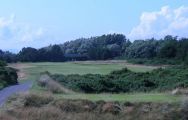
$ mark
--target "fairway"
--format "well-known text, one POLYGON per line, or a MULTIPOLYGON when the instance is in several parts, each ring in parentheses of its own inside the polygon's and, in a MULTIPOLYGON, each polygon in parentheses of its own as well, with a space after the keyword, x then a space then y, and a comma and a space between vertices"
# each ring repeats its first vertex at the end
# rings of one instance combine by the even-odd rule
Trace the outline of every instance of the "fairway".
POLYGON ((134 72, 148 72, 161 66, 154 66, 136 65, 128 63, 124 60, 111 60, 109 61, 86 61, 68 62, 47 62, 29 63, 21 63, 9 64, 9 66, 20 70, 20 72, 18 73, 21 77, 18 79, 22 81, 21 82, 24 80, 36 80, 42 71, 43 72, 47 71, 53 74, 62 74, 66 75, 71 74, 81 74, 79 75, 88 74, 108 74, 113 71, 116 70, 120 70, 125 67, 134 72))
POLYGON ((115 70, 119 70, 126 67, 130 70, 136 72, 147 72, 157 68, 159 68, 155 66, 151 66, 137 65, 130 64, 125 61, 119 60, 121 61, 114 60, 110 61, 88 61, 82 62, 84 61, 76 62, 61 62, 57 63, 49 62, 31 63, 23 63, 9 64, 9 66, 19 69, 22 72, 21 75, 25 74, 26 77, 23 79, 27 79, 31 80, 36 79, 36 78, 41 72, 48 71, 53 74, 62 74, 66 75, 71 74, 81 74, 79 75, 88 74, 108 74, 113 71, 115 70))

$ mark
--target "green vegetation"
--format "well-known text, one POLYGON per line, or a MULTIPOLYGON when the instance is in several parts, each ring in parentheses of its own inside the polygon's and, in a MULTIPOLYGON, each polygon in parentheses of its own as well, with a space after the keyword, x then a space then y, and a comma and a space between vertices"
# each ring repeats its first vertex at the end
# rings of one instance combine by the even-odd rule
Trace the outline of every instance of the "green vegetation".
MULTIPOLYGON (((32 63, 24 63, 12 64, 12 65, 25 66, 22 71, 26 73, 29 80, 36 80, 36 76, 37 78, 41 72, 47 71, 53 74, 62 74, 66 75, 73 74, 79 74, 81 75, 93 73, 91 74, 108 74, 113 71, 115 70, 119 70, 125 67, 126 67, 132 71, 137 72, 145 72, 150 71, 157 68, 157 67, 137 65, 134 65, 126 63, 126 61, 89 61, 87 62, 61 62, 63 63, 58 62, 54 63, 55 62, 50 62, 32 63)), ((11 64, 9 65, 11 66, 11 64)))
POLYGON ((66 42, 62 44, 56 45, 51 45, 43 48, 37 49, 29 47, 23 49, 17 54, 13 54, 9 52, 4 52, 0 50, 0 59, 9 62, 15 62, 19 61, 24 62, 60 62, 77 60, 81 61, 90 60, 106 60, 118 58, 121 59, 130 59, 129 61, 136 62, 134 63, 149 64, 188 64, 188 38, 181 38, 175 37, 168 35, 163 38, 159 40, 153 38, 145 40, 135 40, 134 42, 130 42, 125 35, 121 34, 110 34, 94 37, 77 39, 73 41, 66 42))
POLYGON ((4 61, 1 61, 0 59, 0 67, 3 67, 7 65, 8 64, 4 61))
POLYGON ((156 58, 151 59, 141 58, 137 58, 133 59, 127 59, 128 62, 134 64, 150 65, 178 65, 182 64, 182 61, 180 60, 174 59, 170 59, 160 58, 162 59, 156 58))
POLYGON ((27 62, 32 61, 30 62, 43 61, 52 61, 56 62, 60 61, 83 60, 104 60, 117 58, 121 58, 132 59, 132 61, 135 59, 141 59, 136 63, 157 64, 177 64, 182 63, 186 64, 188 59, 188 54, 187 56, 188 48, 188 40, 187 38, 183 38, 179 39, 175 37, 169 35, 159 40, 153 39, 155 38, 144 40, 135 40, 135 41, 131 43, 124 35, 120 34, 111 34, 107 35, 104 35, 96 37, 78 39, 74 41, 67 42, 63 44, 58 45, 54 45, 39 49, 30 48, 30 47, 22 49, 17 56, 19 61, 27 62), (146 59, 150 59, 149 61, 146 59), (142 61, 140 60, 143 59, 142 61))
MULTIPOLYGON (((62 74, 66 75, 75 74, 83 75, 91 73, 98 74, 106 75, 115 70, 119 70, 125 67, 127 67, 132 71, 139 72, 151 72, 152 70, 158 68, 156 67, 140 65, 135 65, 129 64, 124 61, 120 60, 115 60, 117 61, 92 61, 78 62, 50 63, 23 63, 13 64, 11 65, 21 66, 24 68, 20 71, 23 71, 27 76, 28 77, 24 79, 27 80, 37 80, 41 72, 48 71, 53 74, 62 74)), ((75 99, 79 99, 83 98, 91 100, 106 100, 104 99, 111 101, 117 100, 118 101, 133 101, 135 100, 137 102, 141 101, 162 102, 167 102, 167 101, 171 102, 179 101, 183 97, 181 96, 173 96, 166 94, 160 93, 141 93, 121 94, 87 94, 78 93, 74 94, 70 94, 66 95, 62 94, 54 94, 59 98, 75 99)), ((42 88, 37 85, 37 82, 34 82, 33 88, 30 90, 37 93, 42 92, 47 90, 43 88, 42 88)), ((20 81, 23 82, 25 81, 20 81)))
MULTIPOLYGON (((20 79, 24 79, 24 80, 20 80, 20 82, 24 82, 25 79, 26 80, 37 80, 39 77, 41 72, 48 71, 53 74, 62 74, 66 75, 73 74, 78 74, 82 75, 91 73, 94 74, 104 74, 102 75, 108 74, 113 71, 115 70, 119 70, 125 67, 126 67, 131 70, 137 72, 143 72, 150 71, 157 68, 158 67, 139 65, 134 65, 126 63, 126 61, 89 61, 85 62, 50 62, 32 63, 19 63, 9 64, 10 67, 13 67, 21 70, 19 71, 25 74, 25 77, 20 79), (22 68, 18 67, 20 66, 24 68, 22 68)), ((33 90, 40 90, 41 88, 37 86, 37 84, 38 83, 34 82, 32 91, 33 90)))
POLYGON ((2 61, 0 61, 0 89, 1 89, 7 86, 17 84, 17 74, 15 69, 10 68, 6 67, 6 63, 2 61))
POLYGON ((122 67, 122 64, 81 64, 72 62, 56 63, 45 62, 43 63, 25 63, 28 65, 34 67, 26 68, 26 69, 30 71, 32 73, 41 73, 39 72, 49 71, 50 73, 65 74, 65 75, 72 74, 86 74, 90 73, 97 74, 107 74, 114 70, 122 69, 124 65, 122 67))
POLYGON ((156 90, 157 91, 162 91, 171 90, 176 88, 179 87, 183 88, 188 87, 188 81, 187 83, 188 75, 188 69, 187 67, 179 66, 180 67, 176 66, 177 67, 161 68, 157 69, 150 72, 142 73, 136 73, 129 70, 125 68, 125 69, 114 71, 107 75, 92 74, 82 75, 61 75, 59 74, 51 75, 53 79, 54 79, 63 85, 67 87, 76 91, 82 91, 88 93, 95 93, 108 92, 112 93, 131 92, 148 92, 156 90))
POLYGON ((76 100, 81 99, 85 100, 83 99, 94 101, 98 101, 102 100, 107 101, 111 101, 128 102, 155 102, 160 103, 158 102, 165 103, 165 102, 172 103, 181 102, 183 97, 181 96, 177 96, 171 95, 167 93, 139 93, 123 94, 124 93, 116 94, 83 94, 79 93, 77 94, 55 94, 56 98, 60 98, 76 100))

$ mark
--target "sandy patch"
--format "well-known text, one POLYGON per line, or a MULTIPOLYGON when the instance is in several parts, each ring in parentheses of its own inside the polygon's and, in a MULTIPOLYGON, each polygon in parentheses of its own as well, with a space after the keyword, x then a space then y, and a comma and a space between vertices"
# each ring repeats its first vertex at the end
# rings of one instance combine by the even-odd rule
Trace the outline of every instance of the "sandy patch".
POLYGON ((25 70, 23 69, 30 68, 34 67, 36 66, 32 66, 24 63, 16 63, 12 64, 9 64, 8 67, 11 67, 17 69, 18 71, 17 70, 18 78, 19 80, 23 80, 27 79, 27 75, 28 76, 25 70))
POLYGON ((9 64, 8 66, 19 70, 22 69, 27 68, 31 68, 36 66, 32 66, 25 63, 12 63, 14 64, 9 64))

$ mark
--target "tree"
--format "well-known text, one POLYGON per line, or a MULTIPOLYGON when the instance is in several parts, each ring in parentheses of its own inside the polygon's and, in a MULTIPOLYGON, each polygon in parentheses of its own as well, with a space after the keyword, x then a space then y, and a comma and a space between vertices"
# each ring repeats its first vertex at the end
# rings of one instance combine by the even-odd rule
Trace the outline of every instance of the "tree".
POLYGON ((60 47, 61 46, 55 45, 54 44, 49 52, 49 57, 50 55, 49 59, 50 61, 55 62, 59 62, 64 61, 64 55, 60 47))
POLYGON ((137 40, 132 43, 127 49, 126 47, 125 55, 126 57, 131 58, 152 58, 156 56, 157 52, 157 48, 159 47, 158 45, 158 41, 151 39, 147 40, 137 40))
POLYGON ((34 62, 38 61, 38 53, 37 49, 29 47, 28 48, 24 48, 19 52, 18 57, 20 61, 25 62, 34 62))
POLYGON ((176 57, 177 48, 178 40, 177 42, 177 37, 173 37, 168 35, 168 37, 167 35, 164 39, 164 43, 161 48, 159 52, 159 56, 163 58, 172 58, 176 57))
POLYGON ((183 60, 183 61, 187 59, 188 53, 188 39, 187 38, 183 38, 179 40, 177 46, 177 54, 176 55, 177 59, 179 59, 183 60))
POLYGON ((109 52, 111 55, 110 54, 111 58, 118 56, 122 55, 121 54, 121 49, 120 45, 116 44, 109 44, 111 45, 107 45, 107 47, 109 51, 109 52))
POLYGON ((38 50, 38 61, 43 62, 44 62, 49 60, 48 50, 44 48, 42 48, 38 50))

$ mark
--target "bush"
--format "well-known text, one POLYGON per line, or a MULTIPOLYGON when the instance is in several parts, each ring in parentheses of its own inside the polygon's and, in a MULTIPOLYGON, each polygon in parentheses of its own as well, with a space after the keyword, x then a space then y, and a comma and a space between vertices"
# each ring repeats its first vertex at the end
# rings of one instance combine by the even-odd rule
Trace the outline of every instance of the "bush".
POLYGON ((29 93, 24 95, 24 99, 25 103, 24 101, 24 106, 29 106, 40 107, 44 105, 48 104, 54 100, 55 99, 51 96, 53 95, 48 94, 44 94, 40 95, 40 94, 29 93))
POLYGON ((10 85, 14 85, 18 83, 17 79, 18 77, 15 69, 6 67, 2 67, 1 65, 0 70, 0 89, 4 88, 5 87, 10 85))
POLYGON ((0 60, 0 66, 6 66, 8 64, 5 62, 0 60))
POLYGON ((90 74, 82 75, 61 75, 55 74, 57 75, 51 75, 52 78, 57 81, 61 84, 68 88, 72 89, 76 91, 80 91, 88 93, 94 93, 111 92, 115 93, 126 92, 140 92, 159 91, 172 90, 179 87, 180 88, 188 87, 188 80, 187 82, 188 76, 188 68, 183 66, 177 66, 175 67, 161 68, 154 70, 150 72, 142 73, 138 73, 132 72, 127 69, 126 68, 121 70, 115 71, 107 75, 90 74))

